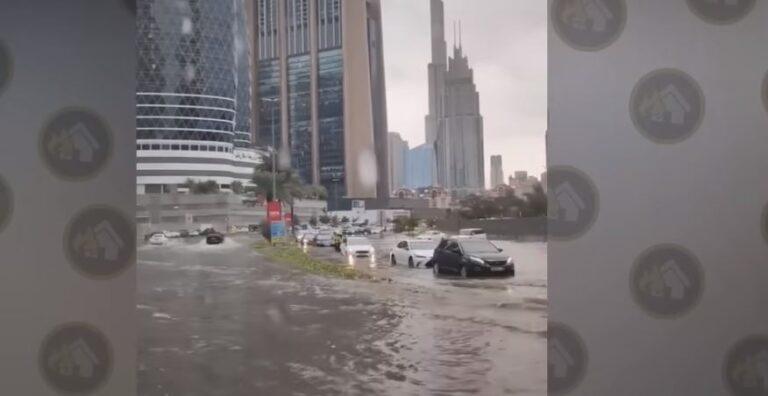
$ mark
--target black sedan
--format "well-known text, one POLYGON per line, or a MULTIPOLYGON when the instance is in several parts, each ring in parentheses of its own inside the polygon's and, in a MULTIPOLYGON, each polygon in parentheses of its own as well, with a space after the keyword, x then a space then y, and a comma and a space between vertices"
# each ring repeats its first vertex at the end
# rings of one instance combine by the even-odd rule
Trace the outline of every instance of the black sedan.
POLYGON ((502 253, 504 251, 485 239, 468 239, 452 238, 442 240, 435 250, 432 262, 433 273, 437 276, 444 273, 457 274, 465 278, 472 276, 487 275, 494 275, 515 276, 515 265, 511 257, 502 253))
POLYGON ((218 232, 212 231, 214 232, 207 233, 206 238, 206 243, 209 245, 213 245, 220 244, 224 242, 224 235, 218 232))

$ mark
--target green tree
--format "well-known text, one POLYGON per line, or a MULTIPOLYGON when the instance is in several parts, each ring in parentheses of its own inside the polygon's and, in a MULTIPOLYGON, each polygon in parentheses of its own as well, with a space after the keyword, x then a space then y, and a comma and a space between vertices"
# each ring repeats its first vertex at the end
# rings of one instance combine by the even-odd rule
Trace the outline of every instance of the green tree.
POLYGON ((240 195, 244 193, 245 191, 244 187, 242 182, 238 181, 233 181, 231 185, 231 189, 234 194, 240 195))
POLYGON ((213 180, 198 182, 190 178, 182 185, 187 188, 191 194, 199 195, 206 194, 215 194, 220 192, 220 188, 217 182, 213 180))
POLYGON ((309 221, 309 223, 312 227, 316 227, 318 224, 318 220, 317 216, 312 216, 309 221))
POLYGON ((523 215, 527 217, 539 217, 547 215, 547 197, 541 184, 536 184, 533 188, 533 192, 525 194, 526 208, 523 215))
POLYGON ((327 193, 323 187, 310 185, 305 184, 293 169, 277 169, 274 175, 274 183, 277 191, 273 191, 273 175, 272 166, 273 160, 271 155, 265 158, 263 162, 255 167, 252 181, 256 186, 254 190, 256 194, 264 196, 269 201, 278 200, 289 205, 292 217, 294 217, 294 207, 296 200, 307 199, 326 199, 327 193))
POLYGON ((331 221, 331 217, 326 214, 323 215, 319 217, 319 222, 324 225, 326 225, 330 223, 331 221))

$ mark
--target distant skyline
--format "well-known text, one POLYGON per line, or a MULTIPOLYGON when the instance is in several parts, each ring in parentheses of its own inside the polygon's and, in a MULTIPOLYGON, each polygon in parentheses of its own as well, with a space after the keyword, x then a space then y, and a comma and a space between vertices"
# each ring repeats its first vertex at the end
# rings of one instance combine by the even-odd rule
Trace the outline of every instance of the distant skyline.
MULTIPOLYGON (((546 2, 532 2, 528 0, 485 0, 480 3, 463 0, 445 0, 446 34, 449 47, 453 47, 453 22, 461 19, 463 48, 474 70, 480 98, 481 111, 485 122, 485 145, 486 181, 490 181, 490 155, 503 155, 504 174, 512 174, 517 170, 525 170, 538 177, 546 168, 545 151, 547 68, 546 2)), ((430 58, 429 0, 382 0, 389 130, 399 133, 414 147, 424 143, 425 135, 424 117, 428 112, 427 66, 430 58)))

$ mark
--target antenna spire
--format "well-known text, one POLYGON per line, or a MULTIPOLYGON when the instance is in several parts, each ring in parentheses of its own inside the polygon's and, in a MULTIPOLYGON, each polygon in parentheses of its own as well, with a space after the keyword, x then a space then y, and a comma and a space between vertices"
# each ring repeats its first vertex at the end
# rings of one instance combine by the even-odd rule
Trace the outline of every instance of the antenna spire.
POLYGON ((459 49, 463 49, 462 32, 461 20, 459 20, 459 45, 458 43, 459 49))

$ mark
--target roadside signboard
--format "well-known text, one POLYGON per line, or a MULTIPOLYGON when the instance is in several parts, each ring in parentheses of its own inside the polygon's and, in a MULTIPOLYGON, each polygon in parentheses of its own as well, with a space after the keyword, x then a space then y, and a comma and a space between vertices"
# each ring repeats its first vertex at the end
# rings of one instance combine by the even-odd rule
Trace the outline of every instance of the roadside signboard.
POLYGON ((277 221, 282 221, 281 204, 279 201, 270 201, 267 205, 267 211, 268 219, 270 223, 277 221))
POLYGON ((270 235, 273 243, 274 242, 281 239, 286 237, 286 223, 282 221, 270 222, 270 235))

